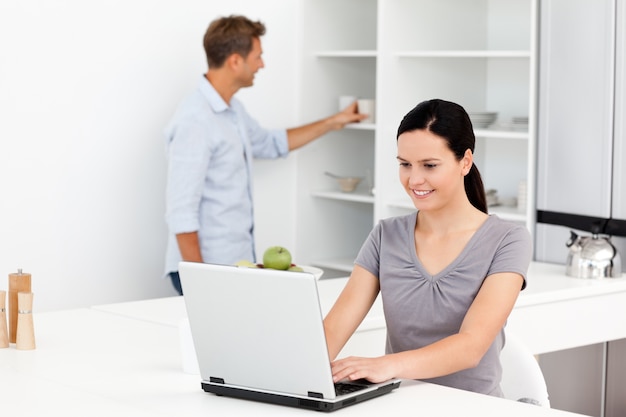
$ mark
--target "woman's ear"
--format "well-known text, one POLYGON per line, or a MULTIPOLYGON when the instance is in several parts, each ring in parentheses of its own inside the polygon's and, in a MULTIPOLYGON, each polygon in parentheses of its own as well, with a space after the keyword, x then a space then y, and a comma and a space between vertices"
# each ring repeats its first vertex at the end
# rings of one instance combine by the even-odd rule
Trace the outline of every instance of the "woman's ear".
POLYGON ((463 157, 462 162, 462 170, 463 176, 466 176, 470 171, 473 164, 473 154, 471 150, 467 149, 463 157))

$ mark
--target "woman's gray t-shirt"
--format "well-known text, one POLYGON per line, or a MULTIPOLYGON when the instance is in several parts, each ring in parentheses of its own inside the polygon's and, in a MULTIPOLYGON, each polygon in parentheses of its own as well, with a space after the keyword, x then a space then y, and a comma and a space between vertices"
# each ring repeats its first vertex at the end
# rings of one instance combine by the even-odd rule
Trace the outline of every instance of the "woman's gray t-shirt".
MULTIPOLYGON (((408 215, 381 220, 371 232, 361 249, 355 262, 379 278, 387 331, 386 353, 392 353, 416 349, 433 343, 458 332, 465 315, 487 275, 504 272, 513 272, 524 276, 524 286, 532 250, 530 235, 525 227, 491 215, 475 233, 457 258, 439 273, 433 276, 426 271, 417 257, 414 236, 417 212, 408 215)), ((440 377, 424 380, 433 383, 496 396, 503 396, 499 386, 502 373, 499 356, 504 343, 504 329, 502 329, 477 367, 440 377)))

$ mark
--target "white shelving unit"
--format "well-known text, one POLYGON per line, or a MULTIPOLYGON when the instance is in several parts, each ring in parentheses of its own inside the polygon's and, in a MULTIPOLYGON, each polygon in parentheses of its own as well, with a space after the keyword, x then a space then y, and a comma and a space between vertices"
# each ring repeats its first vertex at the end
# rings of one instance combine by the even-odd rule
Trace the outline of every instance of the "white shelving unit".
POLYGON ((359 58, 368 57, 375 58, 377 55, 377 51, 362 51, 355 50, 351 51, 325 51, 319 52, 314 55, 321 58, 325 57, 332 58, 348 58, 352 57, 359 58))
POLYGON ((395 56, 407 58, 530 58, 530 51, 506 51, 468 50, 451 50, 447 51, 443 50, 441 51, 415 51, 397 52, 395 56))
POLYGON ((364 203, 373 204, 374 202, 374 197, 370 194, 366 194, 355 192, 351 193, 347 193, 332 191, 315 191, 311 192, 311 196, 330 199, 364 203))
POLYGON ((487 189, 495 188, 502 199, 516 198, 519 181, 526 181, 528 189, 527 204, 522 208, 499 206, 491 207, 490 211, 504 218, 525 224, 533 232, 535 151, 537 0, 302 0, 302 115, 304 119, 320 118, 337 110, 339 96, 346 95, 376 99, 376 124, 353 124, 341 131, 332 133, 301 150, 298 155, 297 248, 299 256, 304 262, 338 271, 350 272, 355 257, 374 224, 380 219, 415 210, 398 181, 395 141, 397 127, 402 117, 419 102, 433 97, 458 102, 469 111, 497 111, 500 117, 491 128, 474 130, 477 138, 475 160, 487 189), (341 175, 365 176, 372 171, 374 195, 370 194, 367 184, 363 184, 353 193, 339 193, 333 180, 322 175, 326 170, 341 175), (507 126, 515 116, 529 116, 528 132, 510 130, 507 126))

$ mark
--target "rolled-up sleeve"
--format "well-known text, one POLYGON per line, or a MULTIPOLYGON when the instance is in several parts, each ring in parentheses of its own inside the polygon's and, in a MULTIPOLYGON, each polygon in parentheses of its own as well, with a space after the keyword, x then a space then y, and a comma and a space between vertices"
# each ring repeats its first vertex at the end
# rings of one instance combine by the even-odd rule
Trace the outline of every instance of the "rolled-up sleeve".
POLYGON ((166 188, 166 219, 170 232, 175 234, 198 231, 200 227, 199 213, 205 177, 211 156, 210 146, 208 140, 210 135, 205 125, 193 119, 180 121, 169 135, 167 144, 169 161, 166 188))

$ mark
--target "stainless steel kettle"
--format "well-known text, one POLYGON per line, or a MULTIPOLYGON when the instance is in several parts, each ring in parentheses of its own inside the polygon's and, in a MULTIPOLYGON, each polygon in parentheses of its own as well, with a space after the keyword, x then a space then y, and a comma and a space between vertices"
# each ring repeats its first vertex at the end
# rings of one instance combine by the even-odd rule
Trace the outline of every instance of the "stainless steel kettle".
POLYGON ((566 271, 566 275, 578 278, 605 278, 620 277, 622 273, 621 260, 620 255, 617 250, 608 237, 600 237, 598 233, 594 233, 590 236, 578 236, 575 232, 571 231, 570 237, 566 244, 570 250, 567 258, 566 271))

